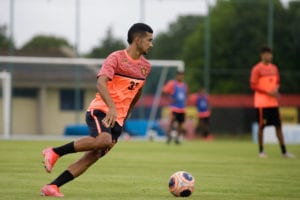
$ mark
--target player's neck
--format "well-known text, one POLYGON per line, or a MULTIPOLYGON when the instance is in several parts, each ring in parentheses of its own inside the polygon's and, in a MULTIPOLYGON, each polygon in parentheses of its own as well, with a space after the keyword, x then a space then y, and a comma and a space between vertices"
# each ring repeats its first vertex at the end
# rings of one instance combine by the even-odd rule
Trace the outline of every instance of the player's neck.
POLYGON ((261 62, 265 65, 267 65, 271 63, 272 62, 262 60, 261 62))
POLYGON ((134 60, 136 60, 140 59, 141 55, 141 53, 131 46, 127 48, 126 51, 129 57, 130 57, 134 60))

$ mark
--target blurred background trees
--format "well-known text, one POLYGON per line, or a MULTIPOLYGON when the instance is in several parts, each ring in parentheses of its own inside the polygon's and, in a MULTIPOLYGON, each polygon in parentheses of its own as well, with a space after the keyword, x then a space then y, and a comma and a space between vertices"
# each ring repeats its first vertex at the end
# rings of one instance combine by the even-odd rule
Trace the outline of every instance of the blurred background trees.
MULTIPOLYGON (((254 0, 250 1, 244 0, 232 0, 230 1, 217 1, 216 5, 211 8, 210 19, 210 80, 210 88, 212 93, 250 93, 249 84, 249 77, 251 68, 255 63, 259 61, 259 50, 261 45, 268 43, 268 17, 269 1, 254 0)), ((189 19, 193 17, 180 17, 178 20, 170 25, 168 31, 164 33, 160 33, 156 36, 153 51, 151 58, 164 58, 180 59, 184 60, 186 67, 186 80, 190 85, 191 91, 197 91, 200 86, 203 86, 204 61, 205 25, 204 17, 199 17, 194 21, 189 19), (176 27, 181 27, 179 32, 176 27), (193 26, 188 29, 189 25, 193 26)), ((297 67, 300 63, 300 41, 300 1, 291 2, 288 8, 284 8, 279 0, 274 0, 274 33, 273 37, 274 63, 278 65, 281 72, 282 83, 281 91, 285 93, 299 93, 300 87, 297 82, 300 78, 300 73, 297 67)))
POLYGON ((100 41, 99 45, 93 48, 90 53, 87 54, 86 57, 93 58, 105 58, 112 52, 116 50, 123 49, 126 47, 125 43, 126 42, 122 40, 114 37, 112 28, 108 28, 107 32, 106 33, 106 37, 102 40, 100 41))
MULTIPOLYGON (((209 33, 210 43, 210 68, 209 72, 211 93, 251 93, 248 82, 251 68, 259 59, 259 49, 261 45, 268 43, 268 23, 270 23, 269 10, 270 2, 266 0, 235 0, 223 1, 219 0, 210 10, 210 29, 209 33)), ((186 80, 190 85, 191 92, 197 91, 199 87, 204 85, 205 45, 205 20, 207 20, 207 16, 192 16, 181 16, 175 21, 171 23, 166 31, 159 33, 155 32, 154 47, 148 57, 151 59, 179 59, 185 61, 186 71, 186 80)), ((274 63, 278 65, 281 72, 282 83, 281 90, 284 93, 299 93, 300 89, 298 82, 300 75, 299 69, 300 61, 300 1, 291 1, 288 7, 284 7, 279 0, 273 0, 274 16, 272 17, 273 27, 273 37, 274 63)), ((104 39, 99 42, 92 50, 83 56, 91 58, 104 58, 112 51, 125 48, 127 43, 121 39, 114 37, 112 29, 109 28, 104 39)), ((53 36, 38 35, 33 38, 22 47, 21 50, 44 49, 59 49, 59 47, 66 47, 74 51, 74 47, 65 39, 53 36)), ((6 31, 5 26, 0 26, 0 50, 9 49, 10 46, 14 48, 14 44, 6 35, 6 31)))

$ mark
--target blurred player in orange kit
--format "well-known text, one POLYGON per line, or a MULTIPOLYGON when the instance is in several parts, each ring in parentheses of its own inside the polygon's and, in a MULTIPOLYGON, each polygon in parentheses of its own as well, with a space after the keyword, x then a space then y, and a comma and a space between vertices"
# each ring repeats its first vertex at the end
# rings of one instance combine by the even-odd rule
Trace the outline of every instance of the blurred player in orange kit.
POLYGON ((172 137, 172 131, 176 126, 176 130, 175 143, 178 144, 180 143, 180 136, 183 136, 184 132, 185 113, 186 109, 186 104, 188 88, 185 82, 184 81, 184 74, 182 71, 178 71, 176 75, 176 79, 168 81, 166 85, 163 88, 163 94, 169 97, 171 102, 170 106, 171 112, 171 117, 169 127, 167 133, 167 144, 171 143, 172 137))
POLYGON ((58 190, 61 186, 79 176, 84 172, 99 159, 105 155, 116 143, 121 133, 124 122, 141 95, 142 89, 145 83, 146 79, 150 72, 151 68, 150 64, 143 55, 147 54, 152 47, 153 35, 153 31, 150 26, 142 23, 136 23, 131 26, 128 32, 128 36, 127 40, 130 46, 127 49, 116 51, 109 55, 103 64, 97 76, 97 86, 98 92, 95 98, 91 103, 86 113, 86 122, 90 131, 90 136, 84 137, 61 146, 57 147, 49 147, 43 150, 44 165, 47 172, 51 172, 58 158, 70 153, 81 152, 86 152, 81 158, 72 164, 60 175, 50 183, 44 186, 41 190, 41 195, 48 196, 63 197, 64 195, 58 190))
POLYGON ((259 153, 259 157, 264 158, 268 155, 264 152, 263 141, 263 133, 264 127, 270 125, 275 126, 277 136, 280 146, 283 157, 290 158, 294 157, 294 155, 287 152, 282 131, 280 115, 279 110, 279 104, 278 100, 279 92, 280 81, 280 77, 278 69, 276 65, 272 64, 272 60, 273 56, 272 49, 267 46, 262 46, 260 54, 262 60, 259 62, 252 68, 250 80, 250 86, 253 91, 254 89, 254 106, 257 112, 257 119, 259 124, 258 137, 259 153))

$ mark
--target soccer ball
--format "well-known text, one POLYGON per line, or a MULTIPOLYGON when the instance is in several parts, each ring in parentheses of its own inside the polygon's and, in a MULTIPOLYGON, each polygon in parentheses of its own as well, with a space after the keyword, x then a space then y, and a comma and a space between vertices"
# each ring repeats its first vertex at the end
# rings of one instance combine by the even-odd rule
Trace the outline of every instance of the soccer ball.
POLYGON ((172 194, 177 197, 187 197, 191 195, 192 194, 194 190, 194 186, 195 180, 193 176, 189 173, 184 171, 180 171, 176 172, 170 177, 169 182, 169 189, 172 194))

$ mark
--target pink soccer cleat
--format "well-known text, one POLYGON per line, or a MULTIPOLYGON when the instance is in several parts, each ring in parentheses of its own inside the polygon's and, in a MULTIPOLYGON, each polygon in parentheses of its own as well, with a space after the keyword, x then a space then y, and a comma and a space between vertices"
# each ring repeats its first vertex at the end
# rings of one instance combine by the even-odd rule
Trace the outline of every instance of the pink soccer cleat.
POLYGON ((42 153, 44 158, 43 162, 44 164, 45 169, 48 173, 52 173, 51 172, 56 162, 59 157, 59 155, 54 152, 52 148, 53 147, 49 147, 45 149, 44 149, 42 153))
POLYGON ((60 193, 59 188, 55 185, 45 185, 41 190, 41 196, 45 196, 60 197, 64 197, 64 194, 60 193))

